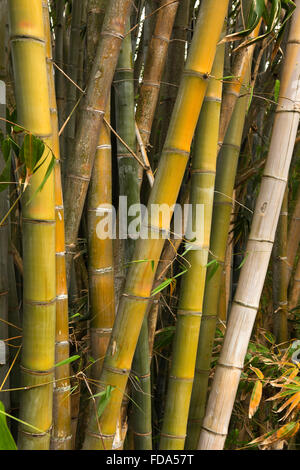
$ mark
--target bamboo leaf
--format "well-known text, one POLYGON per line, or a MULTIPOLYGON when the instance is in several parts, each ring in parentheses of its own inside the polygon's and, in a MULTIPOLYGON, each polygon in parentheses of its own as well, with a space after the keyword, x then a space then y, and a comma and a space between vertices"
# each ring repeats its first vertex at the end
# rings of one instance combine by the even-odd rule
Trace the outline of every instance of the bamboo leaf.
POLYGON ((259 379, 254 385, 250 400, 249 407, 249 418, 253 418, 252 417, 258 409, 260 401, 261 401, 262 393, 262 383, 259 379))
POLYGON ((5 408, 3 403, 0 400, 0 450, 17 450, 17 447, 15 442, 7 425, 6 418, 5 408))
POLYGON ((250 369, 253 370, 259 379, 263 379, 264 378, 264 374, 257 368, 252 366, 250 366, 250 369))
POLYGON ((54 167, 56 159, 55 158, 53 154, 50 162, 46 172, 43 180, 33 195, 27 203, 27 205, 29 204, 38 192, 42 191, 43 188, 51 173, 54 167))
POLYGON ((74 355, 70 357, 54 365, 56 366, 53 367, 58 367, 63 365, 71 363, 80 358, 80 356, 78 355, 74 355))
POLYGON ((277 104, 278 103, 280 88, 280 80, 276 79, 274 90, 274 100, 277 104))
POLYGON ((98 408, 97 413, 98 411, 98 417, 100 417, 104 411, 110 400, 112 391, 116 388, 110 385, 107 385, 106 389, 103 391, 96 394, 89 398, 92 398, 99 397, 98 408))
POLYGON ((3 139, 1 147, 5 162, 5 165, 0 176, 0 192, 6 189, 9 183, 11 175, 11 164, 12 156, 11 147, 10 143, 8 139, 3 139))

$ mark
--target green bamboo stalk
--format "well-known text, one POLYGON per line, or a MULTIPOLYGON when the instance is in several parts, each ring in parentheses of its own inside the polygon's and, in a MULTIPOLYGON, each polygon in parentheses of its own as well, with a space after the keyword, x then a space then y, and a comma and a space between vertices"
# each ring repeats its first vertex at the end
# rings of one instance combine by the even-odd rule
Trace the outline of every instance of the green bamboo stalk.
POLYGON ((186 449, 196 449, 199 437, 201 423, 204 415, 212 351, 218 315, 219 295, 222 277, 222 271, 224 264, 232 207, 232 198, 239 154, 248 98, 248 97, 239 98, 237 103, 222 147, 217 162, 217 170, 215 186, 215 194, 211 233, 209 262, 216 261, 218 265, 211 265, 208 270, 204 296, 202 318, 199 339, 193 388, 189 414, 188 431, 186 442, 186 449))
POLYGON ((70 268, 76 245, 77 235, 93 164, 100 131, 112 81, 125 29, 125 24, 130 12, 131 0, 110 0, 106 10, 104 22, 96 55, 81 108, 73 155, 73 158, 68 160, 65 182, 65 189, 64 193, 65 199, 66 241, 67 263, 67 279, 70 280, 70 268))
POLYGON ((193 213, 188 216, 192 217, 195 233, 195 241, 185 244, 191 250, 185 255, 189 268, 187 273, 183 276, 181 286, 177 314, 177 319, 166 403, 165 411, 160 443, 160 449, 173 450, 179 450, 184 448, 187 422, 194 375, 199 332, 200 328, 207 262, 208 258, 210 233, 213 203, 218 143, 220 113, 222 94, 222 82, 224 63, 224 47, 220 46, 217 51, 213 68, 211 73, 214 78, 210 80, 195 134, 195 144, 192 158, 190 203, 193 213), (203 223, 199 224, 199 219, 198 206, 203 210, 203 223))
POLYGON ((131 419, 132 428, 134 439, 134 450, 152 450, 152 432, 151 409, 151 385, 150 366, 149 349, 147 316, 145 315, 141 329, 132 365, 132 373, 135 378, 135 384, 132 390, 132 397, 133 407, 131 419))
MULTIPOLYGON (((150 295, 157 265, 164 245, 164 238, 157 239, 157 233, 168 232, 170 224, 171 213, 162 221, 158 214, 145 221, 146 226, 151 225, 151 237, 137 240, 133 261, 142 261, 133 263, 128 273, 125 289, 122 296, 100 379, 102 388, 106 389, 107 384, 115 387, 111 392, 110 400, 98 421, 94 413, 90 417, 89 427, 86 434, 84 445, 84 449, 96 449, 111 448, 124 392, 127 382, 135 349, 150 295)), ((217 44, 228 7, 228 1, 206 1, 201 3, 198 21, 194 33, 193 40, 171 121, 164 149, 153 187, 149 198, 148 209, 154 204, 166 204, 169 208, 175 204, 188 160, 191 143, 208 83, 217 44)))
POLYGON ((273 300, 274 314, 273 331, 276 337, 277 343, 283 343, 288 341, 288 303, 287 290, 288 286, 287 279, 288 275, 287 262, 287 233, 288 211, 288 189, 285 193, 280 214, 273 251, 273 300))
MULTIPOLYGON (((135 118, 134 101, 134 89, 131 35, 126 34, 121 49, 116 69, 113 83, 115 92, 115 109, 117 133, 126 144, 132 149, 136 148, 135 118)), ((129 209, 133 204, 138 204, 140 200, 139 191, 138 173, 139 165, 137 161, 120 140, 118 138, 117 145, 117 154, 119 178, 119 195, 127 197, 127 204, 129 209)), ((125 256, 123 262, 127 263, 131 261, 134 248, 135 239, 127 238, 125 242, 125 256)), ((127 228, 134 217, 127 216, 127 228)), ((126 31, 129 31, 129 18, 127 21, 126 31)))
MULTIPOLYGON (((134 432, 136 449, 152 449, 151 428, 151 394, 148 334, 147 322, 145 321, 143 325, 135 356, 134 365, 135 372, 139 379, 139 391, 135 387, 132 392, 132 396, 133 402, 139 404, 133 407, 133 428, 134 432)), ((132 45, 131 36, 129 33, 125 38, 122 45, 114 79, 116 111, 116 117, 117 131, 120 137, 126 142, 129 147, 134 149, 136 145, 135 116, 134 101, 134 74, 132 60, 132 45)), ((139 164, 120 141, 117 142, 117 156, 118 160, 120 196, 126 196, 127 200, 128 208, 134 204, 138 204, 140 199, 139 194, 140 190, 139 179, 139 164)), ((125 242, 123 263, 131 262, 135 243, 135 239, 127 239, 125 242)), ((134 217, 127 217, 127 227, 134 217)), ((127 27, 129 30, 129 23, 127 27)))
MULTIPOLYGON (((50 431, 52 424, 52 405, 55 329, 55 301, 56 297, 55 278, 55 218, 54 195, 54 176, 52 171, 42 190, 35 194, 45 176, 45 172, 53 156, 46 146, 45 153, 46 161, 33 176, 23 198, 22 214, 23 218, 23 252, 24 274, 23 301, 23 344, 21 368, 21 381, 26 390, 22 391, 20 410, 20 419, 29 424, 20 424, 19 429, 18 448, 23 449, 48 449, 50 442, 50 431)), ((48 88, 42 4, 42 0, 9 0, 10 38, 13 62, 18 119, 18 123, 37 136, 42 138, 51 147, 52 134, 48 88)))
POLYGON ((238 286, 230 313, 219 361, 216 369, 204 419, 198 449, 222 449, 227 435, 229 423, 249 341, 256 316, 274 241, 275 234, 283 199, 299 121, 300 85, 300 1, 296 0, 296 10, 293 14, 281 80, 281 88, 273 128, 271 142, 253 218, 251 230, 246 250, 247 255, 241 270, 238 286))

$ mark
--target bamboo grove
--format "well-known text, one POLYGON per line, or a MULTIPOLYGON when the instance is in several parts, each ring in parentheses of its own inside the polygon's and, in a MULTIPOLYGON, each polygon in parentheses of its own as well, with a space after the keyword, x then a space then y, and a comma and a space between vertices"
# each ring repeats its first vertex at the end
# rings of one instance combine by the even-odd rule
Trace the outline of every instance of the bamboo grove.
POLYGON ((299 446, 300 410, 300 135, 298 131, 300 107, 300 0, 0 0, 0 450, 154 450, 295 449, 299 446))

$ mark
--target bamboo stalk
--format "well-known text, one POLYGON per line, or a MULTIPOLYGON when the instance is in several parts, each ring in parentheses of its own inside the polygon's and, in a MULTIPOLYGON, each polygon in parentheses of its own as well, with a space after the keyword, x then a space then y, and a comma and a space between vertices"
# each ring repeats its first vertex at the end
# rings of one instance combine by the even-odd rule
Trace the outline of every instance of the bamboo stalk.
MULTIPOLYGON (((55 330, 55 300, 56 296, 55 279, 55 225, 54 178, 53 170, 42 190, 34 194, 44 178, 46 170, 52 157, 47 147, 45 153, 46 161, 33 176, 23 198, 23 251, 24 273, 23 304, 23 346, 21 368, 22 385, 27 388, 22 392, 20 408, 20 419, 36 428, 34 429, 28 425, 20 424, 19 429, 18 448, 23 449, 48 449, 50 442, 50 431, 52 424, 52 403, 55 330)), ((38 0, 33 1, 23 0, 9 0, 10 37, 12 53, 19 124, 41 138, 51 147, 52 134, 47 76, 42 2, 38 0)))
MULTIPOLYGON (((232 73, 233 77, 229 79, 229 83, 225 83, 224 88, 224 93, 222 101, 222 105, 220 122, 219 145, 221 147, 235 106, 240 93, 241 87, 248 69, 251 64, 255 47, 255 43, 239 50, 237 53, 234 61, 232 73)), ((249 34, 249 40, 257 37, 261 26, 261 19, 253 32, 249 34)), ((250 8, 250 2, 248 2, 246 10, 250 8)))
POLYGON ((287 248, 287 264, 288 270, 287 277, 287 283, 290 280, 296 256, 300 241, 300 189, 298 189, 296 197, 296 204, 292 215, 288 233, 287 248))
POLYGON ((276 112, 269 152, 257 201, 250 234, 247 246, 247 257, 241 271, 238 286, 229 318, 223 345, 218 365, 215 374, 204 420, 198 448, 203 449, 222 449, 226 438, 228 427, 243 364, 256 315, 273 245, 275 234, 285 190, 287 178, 299 121, 300 81, 300 1, 296 0, 296 9, 293 15, 282 75, 280 96, 276 112))
POLYGON ((162 147, 167 133, 169 121, 169 117, 172 113, 178 91, 181 77, 184 67, 188 25, 189 21, 189 16, 190 0, 182 0, 179 4, 176 15, 172 34, 168 50, 168 55, 163 80, 164 82, 161 88, 161 93, 159 113, 162 117, 160 125, 160 129, 159 143, 161 143, 160 148, 162 147))
MULTIPOLYGON (((133 71, 132 52, 131 35, 126 33, 121 49, 116 69, 113 83, 115 92, 115 109, 117 133, 124 142, 132 149, 136 148, 135 114, 134 109, 134 90, 133 71)), ((139 164, 119 138, 117 141, 117 155, 119 179, 119 195, 127 197, 127 204, 128 208, 140 202, 138 176, 139 164)), ((127 236, 125 243, 124 259, 123 262, 125 264, 131 261, 134 248, 135 240, 127 236)), ((127 228, 134 218, 127 215, 127 228)), ((129 18, 127 21, 126 31, 129 31, 129 18)))
MULTIPOLYGON (((52 55, 50 23, 48 2, 43 1, 44 22, 46 46, 46 56, 48 71, 49 97, 52 132, 52 150, 56 160, 54 171, 55 203, 55 218, 56 222, 55 229, 56 295, 56 329, 55 352, 55 362, 58 363, 69 358, 69 335, 68 312, 68 295, 66 281, 65 254, 64 221, 64 212, 61 179, 60 154, 58 131, 58 121, 52 55)), ((53 393, 53 425, 50 448, 56 450, 67 450, 71 449, 71 420, 70 397, 70 369, 69 364, 55 368, 55 381, 53 393)))
MULTIPOLYGON (((56 2, 56 14, 55 37, 55 63, 62 69, 64 69, 63 50, 63 42, 65 23, 64 13, 65 9, 65 3, 60 1, 56 2)), ((61 72, 56 68, 55 75, 55 84, 57 105, 59 125, 59 128, 61 128, 63 124, 63 118, 65 114, 65 78, 61 72)))
MULTIPOLYGON (((8 348, 4 341, 9 337, 9 330, 7 322, 8 318, 8 296, 9 292, 8 275, 8 262, 9 264, 8 253, 9 223, 7 219, 0 227, 0 313, 2 321, 0 323, 0 344, 1 350, 0 373, 0 399, 5 406, 5 410, 9 410, 10 406, 10 394, 2 391, 9 387, 9 379, 6 378, 9 368, 8 348)), ((6 119, 6 87, 5 83, 6 75, 6 55, 5 50, 6 42, 5 31, 7 6, 5 1, 0 4, 0 82, 0 117, 6 119)), ((2 220, 9 210, 8 197, 9 195, 8 188, 3 190, 0 186, 2 190, 0 193, 0 220, 2 220)), ((0 130, 5 136, 6 130, 5 121, 0 121, 0 130)), ((1 155, 0 162, 0 175, 5 167, 5 160, 1 155)))
POLYGON ((289 310, 291 310, 299 305, 300 295, 300 257, 299 259, 296 268, 293 280, 293 283, 289 299, 289 310))
MULTIPOLYGON (((109 346, 105 359, 100 381, 104 390, 108 384, 116 388, 112 390, 110 400, 98 421, 93 413, 91 417, 84 444, 84 449, 92 449, 111 448, 122 399, 127 382, 135 349, 150 295, 157 265, 164 243, 164 239, 157 239, 157 233, 169 230, 171 213, 162 224, 159 215, 143 223, 146 225, 151 224, 152 238, 138 239, 133 259, 144 262, 133 263, 128 273, 125 289, 121 299, 109 346)), ((154 204, 164 203, 171 208, 176 201, 189 155, 190 146, 206 90, 209 76, 214 58, 217 42, 220 35, 228 5, 228 1, 202 1, 199 16, 177 100, 171 120, 168 134, 163 153, 149 200, 148 209, 154 204)))
POLYGON ((198 340, 201 321, 204 290, 212 214, 218 144, 219 124, 222 94, 222 81, 224 62, 224 47, 218 46, 212 73, 214 79, 210 80, 196 131, 191 173, 191 188, 190 199, 192 214, 189 214, 195 227, 195 241, 185 244, 191 250, 185 255, 189 268, 182 280, 178 305, 176 326, 165 411, 160 443, 160 449, 173 450, 179 450, 184 448, 187 422, 194 375, 198 340), (197 219, 200 215, 198 208, 203 209, 203 220, 200 225, 197 219), (177 401, 180 396, 180 405, 177 401))
MULTIPOLYGON (((72 15, 70 37, 69 57, 67 69, 67 76, 75 83, 77 83, 79 76, 79 71, 78 67, 79 63, 78 56, 81 42, 80 31, 82 14, 83 0, 73 0, 72 5, 72 15)), ((66 133, 66 161, 72 153, 74 145, 75 132, 76 128, 76 117, 74 112, 71 116, 65 131, 66 133)), ((76 88, 72 82, 68 79, 67 84, 66 118, 68 117, 72 111, 77 101, 77 92, 76 88)))
POLYGON ((136 114, 136 121, 143 141, 146 147, 149 142, 152 124, 157 104, 160 88, 160 84, 167 55, 168 47, 176 14, 179 2, 175 2, 170 4, 170 0, 160 0, 160 7, 166 6, 158 11, 154 31, 149 46, 146 59, 143 80, 140 88, 136 114))
MULTIPOLYGON (((88 226, 89 248, 89 280, 90 298, 92 318, 91 323, 91 350, 92 356, 96 361, 92 369, 92 376, 98 381, 100 375, 115 316, 114 281, 113 256, 113 242, 112 238, 99 239, 97 235, 97 225, 105 213, 106 209, 112 205, 112 170, 110 129, 105 125, 101 130, 99 137, 91 180, 88 198, 88 226), (102 207, 103 212, 99 211, 102 207)), ((91 68, 94 59, 97 46, 97 41, 102 26, 107 0, 90 0, 88 6, 88 63, 91 68)), ((110 102, 107 103, 106 120, 110 121, 110 102)))
POLYGON ((273 330, 278 343, 283 343, 288 341, 288 324, 287 320, 288 312, 288 305, 287 290, 288 286, 287 281, 287 258, 286 254, 287 246, 287 230, 288 208, 288 190, 286 189, 281 209, 273 250, 273 299, 274 313, 273 330))
POLYGON ((199 337, 195 374, 189 415, 188 432, 186 443, 186 448, 195 450, 199 437, 201 424, 204 416, 212 351, 219 309, 219 299, 222 276, 222 271, 224 266, 230 221, 232 209, 232 198, 237 167, 248 98, 244 96, 238 100, 222 147, 218 157, 215 187, 215 193, 211 233, 209 262, 215 260, 218 264, 217 270, 212 264, 208 269, 204 297, 202 319, 199 337))
POLYGON ((131 0, 110 0, 106 10, 104 22, 97 51, 80 114, 73 158, 68 161, 65 184, 65 203, 67 270, 67 279, 70 280, 70 268, 75 249, 78 230, 91 173, 100 130, 102 124, 111 85, 125 29, 126 20, 130 12, 131 0))

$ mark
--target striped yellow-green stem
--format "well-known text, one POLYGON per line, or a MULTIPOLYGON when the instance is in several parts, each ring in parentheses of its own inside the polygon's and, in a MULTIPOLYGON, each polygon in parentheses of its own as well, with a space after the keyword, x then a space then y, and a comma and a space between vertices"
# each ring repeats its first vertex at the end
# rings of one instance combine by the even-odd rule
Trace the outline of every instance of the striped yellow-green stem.
POLYGON ((232 117, 231 122, 218 158, 217 165, 213 214, 211 232, 209 263, 215 261, 209 268, 205 288, 201 326, 200 331, 194 380, 189 417, 186 445, 187 449, 196 449, 199 437, 201 423, 204 415, 212 351, 218 314, 219 296, 227 242, 232 208, 232 198, 243 129, 248 98, 246 94, 243 98, 239 98, 232 117))
POLYGON ((160 443, 160 449, 184 449, 187 422, 194 375, 199 332, 201 321, 203 300, 209 244, 214 192, 219 129, 219 123, 222 93, 222 82, 224 63, 224 46, 219 46, 217 52, 208 87, 195 135, 195 141, 192 160, 190 201, 192 213, 190 215, 194 229, 194 241, 186 244, 188 252, 185 256, 189 269, 182 279, 177 314, 177 319, 165 411, 160 443), (203 218, 199 224, 202 213, 203 218))
POLYGON ((300 99, 300 1, 297 0, 291 24, 282 73, 280 95, 276 111, 269 151, 256 204, 250 233, 246 249, 246 258, 241 270, 237 289, 230 313, 219 361, 216 369, 208 402, 199 442, 198 449, 222 449, 227 435, 229 423, 249 341, 256 316, 273 245, 276 230, 283 199, 299 121, 300 99))
MULTIPOLYGON (((56 278, 55 271, 55 214, 54 191, 54 172, 52 171, 42 190, 36 193, 45 176, 45 172, 52 157, 49 147, 45 147, 46 162, 33 176, 23 198, 22 210, 23 222, 23 251, 24 273, 23 300, 23 345, 21 367, 22 386, 27 388, 21 393, 20 418, 29 425, 20 424, 19 429, 18 448, 23 449, 48 449, 50 442, 50 432, 52 424, 52 403, 54 371, 56 278)), ((46 62, 42 0, 10 0, 8 4, 10 25, 10 40, 12 53, 18 116, 18 123, 37 136, 41 138, 51 147, 52 141, 52 133, 46 62)))
MULTIPOLYGON (((158 234, 169 230, 171 213, 164 217, 160 217, 158 213, 152 215, 151 220, 144 221, 145 226, 151 225, 149 237, 137 240, 133 261, 141 261, 133 263, 128 273, 125 289, 120 302, 110 342, 100 378, 101 386, 106 390, 108 385, 115 388, 111 390, 110 400, 99 419, 92 413, 84 442, 84 449, 96 449, 111 448, 124 392, 127 382, 135 349, 150 295, 157 265, 164 243, 164 238, 157 239, 158 234)), ((170 125, 163 152, 150 196, 148 205, 149 211, 154 204, 160 204, 164 203, 170 208, 175 204, 188 160, 191 143, 205 94, 216 50, 217 42, 220 36, 228 5, 228 0, 202 1, 199 15, 177 99, 171 119, 170 125)))
MULTIPOLYGON (((58 120, 56 103, 51 41, 49 10, 48 3, 43 1, 44 22, 46 46, 46 56, 48 71, 49 95, 52 130, 52 150, 56 160, 54 171, 56 232, 55 231, 56 271, 56 330, 55 353, 55 362, 58 363, 69 358, 69 336, 68 313, 68 300, 66 280, 65 255, 64 220, 64 212, 61 179, 60 152, 58 130, 58 120)), ((71 422, 70 399, 70 372, 69 363, 55 368, 55 381, 53 397, 53 424, 51 440, 51 448, 55 450, 67 450, 71 448, 71 422)))

